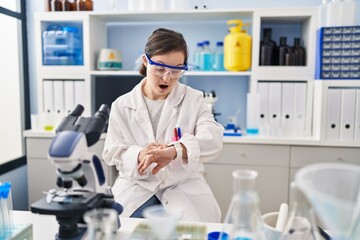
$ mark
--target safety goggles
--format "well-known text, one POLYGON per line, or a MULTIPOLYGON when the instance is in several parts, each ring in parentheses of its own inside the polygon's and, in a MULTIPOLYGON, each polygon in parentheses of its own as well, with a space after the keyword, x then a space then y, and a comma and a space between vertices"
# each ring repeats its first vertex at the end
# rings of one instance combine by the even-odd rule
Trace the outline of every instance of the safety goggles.
POLYGON ((188 67, 187 65, 183 66, 172 66, 156 62, 151 60, 147 53, 145 53, 145 55, 149 64, 149 67, 148 65, 151 74, 152 74, 159 77, 163 77, 167 74, 169 74, 170 78, 173 79, 177 79, 181 78, 188 69, 188 67))

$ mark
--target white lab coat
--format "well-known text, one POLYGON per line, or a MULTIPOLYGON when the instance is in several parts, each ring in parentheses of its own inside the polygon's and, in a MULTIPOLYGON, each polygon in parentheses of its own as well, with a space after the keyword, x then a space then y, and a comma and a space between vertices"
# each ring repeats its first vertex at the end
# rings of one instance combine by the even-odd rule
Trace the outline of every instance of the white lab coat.
POLYGON ((154 135, 146 105, 142 95, 141 87, 146 81, 146 77, 130 92, 121 96, 112 103, 106 140, 102 157, 108 165, 115 165, 119 171, 119 175, 112 189, 116 201, 123 205, 124 209, 122 216, 129 216, 148 199, 155 194, 166 208, 170 211, 178 211, 182 209, 182 220, 219 222, 221 217, 219 207, 212 193, 203 176, 203 162, 209 161, 217 157, 221 152, 223 143, 222 141, 224 128, 214 120, 211 110, 203 101, 203 93, 178 82, 165 101, 156 134, 154 135), (176 127, 180 127, 182 134, 180 141, 187 148, 188 161, 174 160, 154 176, 151 171, 155 164, 150 165, 144 175, 139 175, 137 168, 139 151, 151 142, 170 143, 176 127))

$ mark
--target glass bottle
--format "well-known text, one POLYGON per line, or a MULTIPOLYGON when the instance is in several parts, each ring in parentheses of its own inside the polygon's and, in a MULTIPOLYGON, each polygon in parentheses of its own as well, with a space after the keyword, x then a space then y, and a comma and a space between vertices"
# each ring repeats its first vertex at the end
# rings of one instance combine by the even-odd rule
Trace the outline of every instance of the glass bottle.
POLYGON ((263 41, 260 42, 260 65, 276 65, 275 63, 276 58, 275 53, 276 48, 276 44, 271 38, 272 33, 272 29, 270 28, 264 28, 263 31, 263 41))
MULTIPOLYGON (((228 240, 263 240, 265 239, 262 231, 261 216, 259 208, 259 198, 256 191, 254 189, 255 181, 258 175, 256 171, 243 169, 245 170, 235 170, 232 174, 233 178, 234 192, 231 203, 224 221, 223 233, 229 234, 228 240)), ((219 239, 223 239, 221 235, 219 239)))
POLYGON ((216 71, 225 71, 224 64, 224 54, 223 43, 222 41, 218 41, 216 45, 216 48, 214 52, 213 63, 213 70, 216 71))
POLYGON ((51 3, 51 11, 60 11, 64 10, 62 8, 62 0, 52 0, 51 3))
POLYGON ((280 37, 280 41, 278 54, 279 58, 278 56, 279 65, 284 66, 286 62, 285 61, 286 55, 287 51, 288 53, 289 47, 287 44, 287 38, 285 37, 280 37))
POLYGON ((204 41, 203 42, 203 46, 204 48, 200 55, 200 70, 205 71, 211 71, 212 69, 212 52, 210 48, 210 41, 206 41, 208 40, 204 41))
POLYGON ((93 1, 91 0, 78 0, 79 4, 78 5, 78 11, 92 11, 93 9, 93 1))
POLYGON ((195 69, 198 70, 200 69, 200 62, 201 54, 203 50, 203 42, 198 42, 197 45, 196 49, 193 56, 194 60, 195 69))
POLYGON ((285 55, 285 65, 288 66, 292 66, 296 65, 296 57, 294 52, 292 48, 289 48, 287 53, 285 55))
POLYGON ((294 38, 294 48, 293 46, 295 57, 295 65, 301 66, 305 66, 306 62, 306 53, 305 49, 301 46, 301 42, 300 38, 294 38))
POLYGON ((281 235, 280 240, 319 240, 320 236, 315 223, 315 214, 313 209, 303 193, 299 190, 293 181, 290 186, 291 186, 291 190, 292 200, 291 210, 284 230, 281 235))
POLYGON ((76 11, 77 9, 76 5, 76 1, 74 0, 64 0, 62 4, 64 5, 62 7, 63 11, 76 11))

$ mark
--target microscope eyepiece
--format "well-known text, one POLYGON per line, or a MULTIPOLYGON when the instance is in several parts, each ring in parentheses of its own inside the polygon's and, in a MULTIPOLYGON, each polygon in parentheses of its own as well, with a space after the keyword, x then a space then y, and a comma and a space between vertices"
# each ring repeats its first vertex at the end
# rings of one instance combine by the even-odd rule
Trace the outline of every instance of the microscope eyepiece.
POLYGON ((94 116, 97 117, 103 118, 106 123, 109 117, 110 111, 110 110, 109 106, 105 104, 102 104, 98 110, 95 114, 94 116))
POLYGON ((84 107, 82 105, 78 104, 75 108, 69 115, 73 116, 77 116, 77 117, 82 115, 83 111, 84 111, 84 107))

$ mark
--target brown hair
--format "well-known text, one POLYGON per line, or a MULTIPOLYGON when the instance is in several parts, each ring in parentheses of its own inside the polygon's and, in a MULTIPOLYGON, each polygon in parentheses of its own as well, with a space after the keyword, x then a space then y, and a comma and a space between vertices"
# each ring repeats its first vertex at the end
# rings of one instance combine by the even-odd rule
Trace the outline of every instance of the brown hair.
MULTIPOLYGON (((178 32, 171 30, 163 28, 157 28, 152 34, 149 38, 145 46, 145 51, 151 59, 152 56, 159 55, 169 53, 175 51, 182 51, 184 54, 184 65, 188 64, 187 63, 188 57, 188 50, 186 42, 182 34, 178 32)), ((146 76, 146 68, 143 63, 139 71, 142 76, 146 76)))

